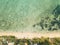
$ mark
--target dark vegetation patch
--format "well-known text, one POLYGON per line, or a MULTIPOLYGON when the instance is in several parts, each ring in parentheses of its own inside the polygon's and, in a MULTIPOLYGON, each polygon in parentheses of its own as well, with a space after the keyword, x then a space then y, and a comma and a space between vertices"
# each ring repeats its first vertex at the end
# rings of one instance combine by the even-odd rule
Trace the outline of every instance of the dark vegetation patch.
MULTIPOLYGON (((38 23, 33 25, 34 28, 37 25, 37 26, 39 25, 41 27, 41 29, 43 29, 43 30, 46 28, 47 28, 47 30, 49 30, 49 31, 58 30, 60 29, 60 5, 57 5, 55 9, 53 9, 52 14, 54 16, 54 18, 52 18, 52 21, 50 15, 49 16, 47 16, 42 19, 42 17, 41 17, 41 21, 38 23), (49 22, 49 21, 51 21, 49 22), (37 24, 39 24, 37 25, 37 24), (53 28, 54 27, 54 28, 53 28)), ((48 12, 47 12, 48 13, 48 12)))
POLYGON ((29 39, 25 38, 21 39, 18 39, 14 36, 0 36, 0 45, 1 45, 2 42, 2 45, 4 44, 5 45, 9 45, 7 44, 10 43, 14 42, 14 45, 26 45, 24 44, 31 45, 36 45, 34 44, 41 45, 60 45, 60 38, 56 37, 58 38, 43 38, 45 37, 37 38, 29 39), (8 39, 10 40, 7 40, 8 39), (14 41, 11 41, 12 40, 14 41), (7 43, 7 42, 8 42, 8 43, 7 43))

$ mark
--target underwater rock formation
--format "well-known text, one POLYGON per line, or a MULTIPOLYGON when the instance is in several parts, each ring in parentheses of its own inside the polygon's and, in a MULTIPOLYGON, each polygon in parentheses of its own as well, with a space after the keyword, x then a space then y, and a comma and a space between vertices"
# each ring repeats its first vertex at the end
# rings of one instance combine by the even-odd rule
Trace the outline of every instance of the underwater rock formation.
POLYGON ((60 14, 60 5, 57 5, 57 6, 53 11, 54 16, 57 18, 60 14))

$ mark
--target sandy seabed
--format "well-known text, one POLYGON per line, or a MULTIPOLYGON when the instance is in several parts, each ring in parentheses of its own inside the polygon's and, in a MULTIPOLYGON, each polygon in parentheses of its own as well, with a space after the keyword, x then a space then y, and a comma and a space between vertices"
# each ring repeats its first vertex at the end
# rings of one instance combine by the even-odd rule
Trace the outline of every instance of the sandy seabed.
POLYGON ((35 32, 0 32, 0 36, 15 36, 19 39, 20 38, 30 38, 28 39, 36 38, 47 37, 52 38, 56 37, 60 37, 60 32, 49 32, 45 33, 35 32))

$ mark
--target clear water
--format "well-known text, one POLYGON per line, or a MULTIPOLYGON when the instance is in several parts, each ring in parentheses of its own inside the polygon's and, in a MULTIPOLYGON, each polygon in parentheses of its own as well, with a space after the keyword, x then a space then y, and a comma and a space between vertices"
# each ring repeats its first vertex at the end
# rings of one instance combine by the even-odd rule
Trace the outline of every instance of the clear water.
MULTIPOLYGON (((50 15, 52 15, 51 12, 56 6, 60 4, 60 0, 0 0, 0 31, 19 31, 23 32, 21 31, 26 32, 26 31, 29 32, 33 32, 37 31, 38 32, 42 30, 38 29, 41 27, 36 27, 34 28, 31 26, 39 22, 40 21, 40 17, 44 16, 48 16, 47 15, 52 17, 50 18, 54 17, 50 15)), ((45 29, 45 31, 46 31, 46 30, 45 29)))

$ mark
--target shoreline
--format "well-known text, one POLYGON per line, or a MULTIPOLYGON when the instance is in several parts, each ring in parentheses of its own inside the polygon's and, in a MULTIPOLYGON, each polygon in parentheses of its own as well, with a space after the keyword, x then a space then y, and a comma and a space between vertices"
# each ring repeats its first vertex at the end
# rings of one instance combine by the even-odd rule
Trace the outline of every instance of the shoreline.
POLYGON ((0 32, 0 36, 14 36, 18 38, 18 39, 21 38, 19 39, 24 38, 28 38, 29 39, 36 38, 47 37, 45 38, 50 37, 48 38, 60 37, 60 32, 50 32, 44 33, 40 33, 36 32, 38 33, 34 32, 0 32))

